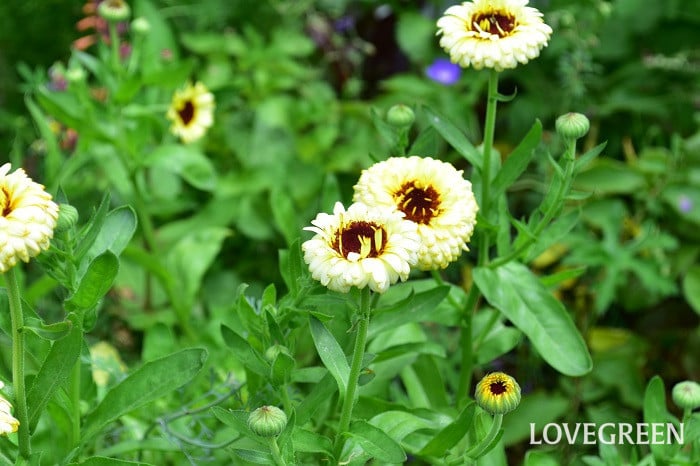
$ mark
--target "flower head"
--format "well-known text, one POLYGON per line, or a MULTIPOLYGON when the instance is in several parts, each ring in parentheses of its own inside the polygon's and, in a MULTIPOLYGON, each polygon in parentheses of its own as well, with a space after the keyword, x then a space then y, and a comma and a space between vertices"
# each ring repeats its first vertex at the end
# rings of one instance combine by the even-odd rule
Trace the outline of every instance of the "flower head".
POLYGON ((8 162, 0 167, 0 274, 5 272, 16 264, 19 259, 26 262, 48 248, 57 221, 59 208, 52 200, 51 195, 44 191, 43 186, 31 180, 21 168, 12 173, 8 173, 11 167, 8 162))
MULTIPOLYGON (((19 425, 19 421, 11 415, 12 404, 1 395, 0 396, 0 435, 3 435, 11 433, 17 432, 19 425)), ((0 380, 0 389, 4 388, 4 383, 0 380)))
POLYGON ((425 69, 426 76, 437 83, 449 86, 455 84, 459 79, 461 75, 461 69, 458 65, 453 63, 449 60, 444 58, 438 58, 430 65, 425 69))
POLYGON ((265 405, 251 412, 248 419, 248 427, 257 435, 264 437, 275 437, 281 434, 284 430, 288 421, 286 414, 280 409, 274 406, 269 406, 265 405))
POLYGON ((498 71, 515 67, 520 63, 524 64, 539 56, 540 50, 546 45, 553 30, 543 21, 541 12, 534 8, 526 6, 529 0, 475 0, 449 7, 437 23, 440 44, 450 55, 452 62, 466 68, 470 66, 476 69, 492 68, 498 71))
POLYGON ((675 404, 681 408, 691 410, 691 411, 700 407, 700 385, 696 382, 687 380, 677 383, 672 390, 672 398, 675 404))
POLYGON ((476 403, 484 410, 492 414, 504 414, 515 409, 521 401, 521 390, 519 385, 514 378, 502 372, 495 372, 487 375, 480 380, 476 387, 475 395, 476 403))
POLYGON ((203 83, 199 82, 193 85, 189 83, 183 88, 174 93, 171 104, 167 112, 167 118, 172 121, 171 132, 180 138, 184 143, 189 143, 201 138, 209 127, 213 125, 213 114, 215 106, 214 97, 208 90, 203 83))
POLYGON ((371 290, 382 293, 400 278, 402 281, 408 278, 411 266, 415 265, 419 240, 414 223, 403 220, 403 215, 396 211, 380 207, 371 208, 361 203, 354 203, 346 210, 340 202, 335 205, 333 215, 321 213, 311 222, 313 226, 304 228, 317 233, 313 238, 303 243, 304 259, 308 265, 313 277, 331 290, 347 293, 353 285, 358 288, 369 286, 371 290))
POLYGON ((363 171, 355 188, 354 200, 373 206, 382 206, 394 209, 404 213, 406 219, 416 223, 421 242, 418 252, 418 267, 423 270, 443 268, 460 256, 463 250, 468 250, 467 243, 472 235, 475 224, 478 207, 471 189, 471 183, 463 178, 461 170, 456 170, 451 164, 427 157, 412 156, 407 158, 401 157, 390 158, 363 171))

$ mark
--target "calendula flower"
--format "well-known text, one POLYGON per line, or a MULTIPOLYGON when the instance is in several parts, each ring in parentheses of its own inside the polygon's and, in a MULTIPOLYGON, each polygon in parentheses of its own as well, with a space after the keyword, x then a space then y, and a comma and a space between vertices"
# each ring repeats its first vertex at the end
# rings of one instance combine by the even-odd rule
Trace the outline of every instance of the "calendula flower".
POLYGON ((51 195, 44 191, 43 186, 31 180, 21 168, 10 174, 11 165, 7 163, 0 167, 0 273, 4 273, 16 264, 19 259, 26 262, 48 248, 57 221, 59 208, 52 200, 51 195))
POLYGON ((172 123, 171 128, 171 132, 177 136, 185 143, 189 143, 201 138, 206 133, 207 129, 213 125, 213 114, 215 107, 214 96, 208 90, 203 83, 199 82, 193 85, 189 83, 183 88, 174 93, 171 104, 167 112, 167 117, 172 123))
POLYGON ((502 372, 495 372, 487 375, 481 379, 477 385, 475 393, 476 404, 483 409, 491 414, 504 414, 515 409, 521 401, 521 390, 519 385, 514 378, 502 372))
POLYGON ((448 8, 443 16, 437 22, 440 44, 449 54, 452 61, 463 67, 484 68, 492 68, 498 71, 515 67, 539 56, 540 50, 547 45, 552 29, 543 21, 541 12, 534 8, 527 6, 528 0, 475 0, 448 8))
MULTIPOLYGON (((11 433, 17 432, 19 425, 19 421, 12 416, 11 412, 12 406, 10 402, 1 395, 0 396, 0 435, 5 435, 11 433)), ((0 389, 4 388, 4 383, 0 380, 0 389)))
POLYGON ((463 172, 454 168, 451 164, 427 157, 410 156, 412 157, 394 157, 378 163, 363 171, 355 188, 354 200, 372 206, 381 206, 395 209, 403 213, 406 219, 416 223, 421 242, 418 252, 418 267, 423 270, 443 268, 456 259, 465 251, 474 229, 478 207, 471 188, 471 183, 463 178, 463 172))
POLYGON ((361 203, 354 203, 346 210, 339 201, 334 208, 333 214, 321 213, 311 222, 313 226, 304 229, 317 233, 313 238, 303 243, 304 258, 314 278, 330 289, 345 293, 353 286, 360 288, 369 286, 371 290, 382 293, 399 279, 404 280, 408 277, 411 268, 416 262, 416 252, 420 244, 415 225, 411 222, 404 220, 401 213, 381 207, 371 208, 361 203))

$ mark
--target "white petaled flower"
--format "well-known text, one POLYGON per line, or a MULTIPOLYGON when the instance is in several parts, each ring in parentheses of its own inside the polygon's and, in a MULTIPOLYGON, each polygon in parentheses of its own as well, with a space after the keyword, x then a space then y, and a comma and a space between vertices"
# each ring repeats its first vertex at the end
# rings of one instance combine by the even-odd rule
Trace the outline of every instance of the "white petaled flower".
POLYGON ((354 201, 364 203, 371 206, 381 206, 395 209, 403 213, 406 219, 416 223, 421 242, 418 252, 418 267, 422 270, 431 270, 445 267, 460 256, 462 252, 468 250, 467 244, 471 237, 475 226, 478 207, 471 187, 471 183, 463 178, 463 172, 448 163, 427 157, 411 156, 409 157, 394 157, 378 163, 363 171, 358 182, 354 188, 354 201))
POLYGON ((4 273, 16 264, 19 259, 26 262, 48 248, 57 221, 59 208, 52 200, 51 195, 47 193, 42 185, 31 180, 21 168, 9 174, 11 166, 8 162, 0 167, 0 273, 4 273))
POLYGON ((472 67, 476 69, 492 68, 499 71, 516 67, 519 63, 523 64, 539 56, 541 49, 546 46, 552 32, 551 27, 544 23, 541 11, 527 5, 529 0, 475 0, 449 7, 437 23, 440 44, 449 54, 452 62, 464 67, 472 67))
POLYGON ((334 208, 333 214, 319 213, 315 219, 311 222, 313 226, 303 228, 317 234, 313 238, 303 243, 304 260, 308 264, 313 278, 331 290, 346 293, 354 286, 360 289, 368 286, 371 290, 381 293, 400 278, 403 282, 408 278, 411 266, 415 265, 419 241, 414 222, 405 221, 402 214, 394 210, 380 207, 371 208, 361 203, 354 203, 346 210, 339 201, 334 208))
POLYGON ((177 136, 185 143, 189 143, 198 140, 206 133, 207 129, 213 125, 215 104, 214 96, 211 94, 203 83, 199 82, 195 84, 187 83, 184 88, 176 91, 173 96, 171 104, 167 112, 167 117, 172 123, 171 128, 171 132, 177 136))
MULTIPOLYGON (((17 432, 19 425, 19 421, 12 416, 11 412, 12 406, 9 401, 5 399, 1 394, 0 397, 0 435, 5 435, 11 433, 17 432)), ((0 380, 0 389, 4 388, 4 383, 0 380)))

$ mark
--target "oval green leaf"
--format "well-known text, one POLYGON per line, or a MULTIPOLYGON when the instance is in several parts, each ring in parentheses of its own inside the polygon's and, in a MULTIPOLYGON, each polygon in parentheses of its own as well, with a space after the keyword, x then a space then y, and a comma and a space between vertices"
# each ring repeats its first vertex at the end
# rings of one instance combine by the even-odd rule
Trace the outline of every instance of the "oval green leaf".
POLYGON ((474 269, 474 281, 490 304, 501 311, 507 318, 527 336, 544 360, 561 373, 570 376, 582 376, 591 370, 592 362, 588 349, 581 335, 564 307, 526 266, 518 263, 511 262, 495 269, 481 267, 474 269))

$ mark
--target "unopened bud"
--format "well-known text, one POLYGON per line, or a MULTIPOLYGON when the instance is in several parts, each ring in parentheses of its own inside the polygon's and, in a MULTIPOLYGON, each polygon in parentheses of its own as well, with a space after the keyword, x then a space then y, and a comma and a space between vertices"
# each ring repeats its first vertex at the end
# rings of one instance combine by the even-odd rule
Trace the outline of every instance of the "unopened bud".
POLYGON ((287 424, 287 416, 282 410, 274 406, 263 406, 250 413, 248 420, 248 426, 252 432, 261 437, 275 437, 281 434, 284 430, 287 424))
POLYGON ((575 140, 579 139, 588 133, 590 127, 590 123, 588 119, 585 115, 578 113, 570 112, 558 117, 555 123, 555 127, 558 134, 563 138, 569 140, 575 140))
POLYGON ((143 17, 137 17, 132 21, 131 26, 132 31, 136 34, 141 35, 147 35, 151 28, 149 21, 143 17))
POLYGON ((491 414, 504 414, 513 410, 519 405, 521 398, 521 390, 519 385, 514 378, 502 372, 496 372, 486 375, 477 385, 475 395, 476 403, 483 409, 491 414))
POLYGON ((59 204, 59 214, 56 225, 55 230, 57 232, 61 232, 66 231, 72 228, 78 222, 79 216, 77 209, 71 205, 61 203, 63 204, 59 204))
POLYGON ((680 408, 693 410, 700 407, 700 384, 693 381, 684 381, 675 385, 672 390, 672 398, 675 404, 680 408))
POLYGON ((406 128, 411 126, 415 120, 415 115, 412 109, 404 104, 398 104, 393 106, 388 110, 386 119, 389 124, 397 128, 406 128))

